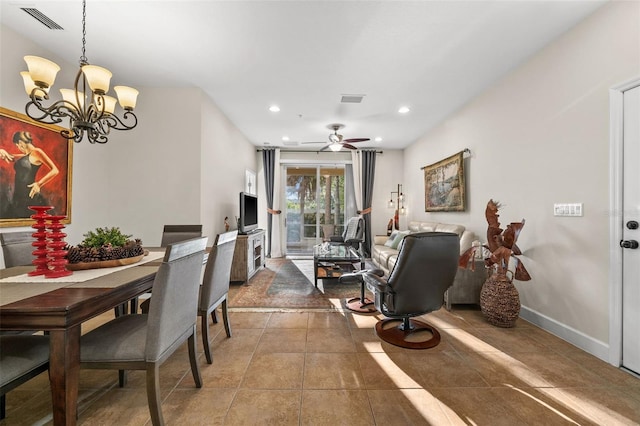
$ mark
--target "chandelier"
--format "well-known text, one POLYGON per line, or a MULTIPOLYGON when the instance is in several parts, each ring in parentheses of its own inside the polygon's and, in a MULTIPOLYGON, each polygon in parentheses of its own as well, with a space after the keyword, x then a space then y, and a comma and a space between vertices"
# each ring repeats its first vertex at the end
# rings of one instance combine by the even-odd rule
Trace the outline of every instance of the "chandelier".
POLYGON ((43 100, 49 100, 49 91, 53 84, 60 67, 52 61, 35 56, 25 56, 24 59, 29 70, 20 73, 23 78, 25 89, 30 98, 25 108, 28 116, 36 121, 48 124, 57 124, 68 118, 70 130, 64 129, 60 133, 64 138, 80 142, 86 136, 90 143, 107 143, 110 129, 121 130, 130 130, 137 126, 137 117, 133 112, 139 92, 134 88, 123 86, 114 87, 120 105, 124 112, 121 119, 115 113, 116 101, 114 97, 107 95, 112 74, 109 70, 95 65, 90 65, 86 57, 86 0, 82 1, 82 54, 80 58, 80 67, 76 76, 74 89, 60 89, 62 98, 49 106, 43 105, 43 100))

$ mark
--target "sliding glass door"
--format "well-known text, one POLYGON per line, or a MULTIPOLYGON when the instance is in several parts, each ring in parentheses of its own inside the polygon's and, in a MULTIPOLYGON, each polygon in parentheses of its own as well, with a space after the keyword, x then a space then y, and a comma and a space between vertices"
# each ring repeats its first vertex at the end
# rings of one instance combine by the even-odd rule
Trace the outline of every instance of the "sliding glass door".
POLYGON ((313 246, 329 239, 330 235, 341 235, 345 221, 345 165, 306 165, 290 165, 286 166, 286 232, 287 240, 286 251, 288 255, 311 255, 313 251, 313 246))

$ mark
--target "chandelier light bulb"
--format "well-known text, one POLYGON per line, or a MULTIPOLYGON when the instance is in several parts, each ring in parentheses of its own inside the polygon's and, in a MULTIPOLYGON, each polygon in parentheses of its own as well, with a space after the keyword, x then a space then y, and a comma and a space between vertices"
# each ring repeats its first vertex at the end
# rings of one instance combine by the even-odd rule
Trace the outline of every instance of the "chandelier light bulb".
POLYGON ((19 73, 22 76, 25 89, 28 96, 32 96, 31 95, 34 89, 36 89, 35 95, 37 99, 42 99, 48 97, 49 88, 39 88, 33 81, 28 71, 23 71, 19 73))
POLYGON ((77 92, 72 89, 60 89, 61 94, 64 102, 72 105, 75 109, 79 111, 84 109, 85 99, 84 92, 77 92), (80 105, 77 104, 79 99, 80 105), (78 96, 76 98, 76 92, 78 96))
POLYGON ((104 108, 104 112, 106 113, 113 114, 115 110, 117 99, 111 96, 106 95, 102 97, 105 106, 104 108))
POLYGON ((92 91, 97 94, 101 94, 102 95, 108 92, 109 88, 110 80, 112 76, 111 72, 105 68, 93 65, 82 65, 82 70, 92 91))
POLYGON ((126 86, 115 86, 114 89, 117 94, 119 102, 122 108, 128 111, 131 111, 135 108, 139 91, 133 88, 126 86))
POLYGON ((28 67, 30 76, 35 85, 41 88, 48 88, 53 86, 57 74, 60 70, 60 67, 55 63, 49 60, 36 56, 26 55, 24 59, 28 67))

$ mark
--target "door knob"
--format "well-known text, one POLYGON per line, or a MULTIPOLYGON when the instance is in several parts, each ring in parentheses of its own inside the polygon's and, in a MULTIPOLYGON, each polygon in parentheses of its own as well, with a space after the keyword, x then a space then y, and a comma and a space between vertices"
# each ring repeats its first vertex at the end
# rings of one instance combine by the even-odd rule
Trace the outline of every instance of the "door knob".
POLYGON ((637 221, 633 220, 626 222, 627 229, 634 230, 639 228, 639 224, 637 221))
POLYGON ((621 248, 636 249, 640 246, 639 245, 638 241, 634 240, 623 240, 620 243, 621 248))

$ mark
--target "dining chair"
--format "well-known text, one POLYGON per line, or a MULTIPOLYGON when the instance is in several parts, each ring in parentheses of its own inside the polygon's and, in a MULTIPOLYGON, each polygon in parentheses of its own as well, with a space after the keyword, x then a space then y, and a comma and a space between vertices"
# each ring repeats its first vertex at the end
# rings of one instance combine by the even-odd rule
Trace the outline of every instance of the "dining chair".
POLYGON ((164 258, 155 276, 148 314, 133 314, 119 316, 82 336, 81 341, 80 354, 81 368, 119 370, 120 386, 124 386, 126 379, 125 370, 145 370, 148 403, 153 425, 164 425, 161 407, 159 367, 187 340, 192 375, 197 388, 203 387, 196 354, 196 313, 198 305, 199 285, 207 238, 202 237, 168 245, 164 258))
MULTIPOLYGON (((166 247, 170 244, 202 236, 202 224, 196 225, 164 225, 161 241, 161 247, 166 247)), ((137 297, 130 301, 130 305, 131 313, 137 313, 139 306, 139 298, 137 297)), ((125 303, 115 308, 115 315, 117 316, 122 315, 127 313, 127 304, 125 303)))
POLYGON ((208 318, 211 314, 212 322, 217 323, 216 310, 215 309, 222 304, 222 316, 227 337, 231 338, 231 330, 228 315, 227 299, 228 295, 232 264, 235 248, 237 235, 237 231, 233 231, 222 234, 218 234, 209 254, 205 268, 202 284, 200 288, 200 295, 197 313, 201 320, 202 340, 206 358, 208 364, 212 364, 212 357, 210 347, 208 327, 208 318))
POLYGON ((32 253, 36 248, 32 246, 32 242, 36 240, 32 237, 33 231, 16 232, 0 233, 0 244, 2 250, 5 268, 16 266, 22 266, 31 265, 34 258, 32 253))
POLYGON ((20 385, 40 374, 48 369, 49 361, 49 337, 41 335, 0 335, 0 420, 5 418, 6 412, 6 394, 20 385))
POLYGON ((192 225, 164 225, 162 237, 161 242, 161 247, 165 247, 170 244, 173 243, 202 236, 202 224, 194 224, 192 225))

